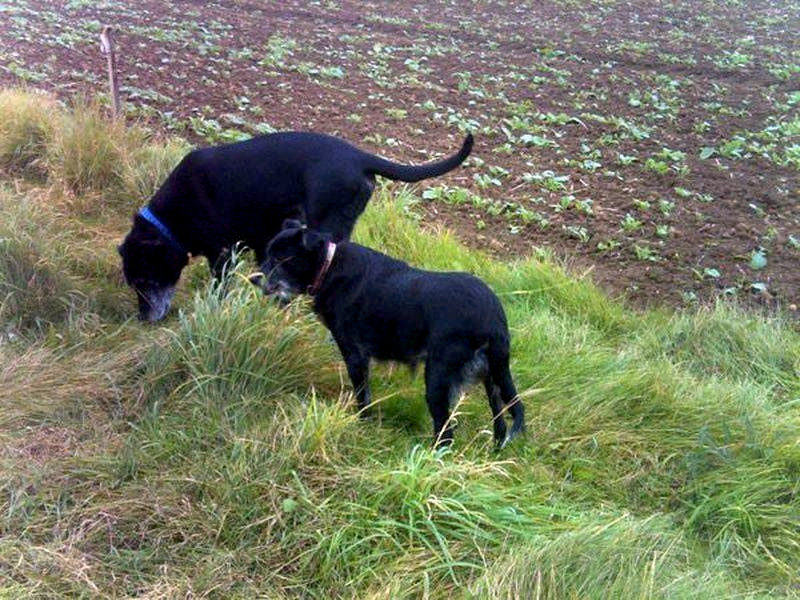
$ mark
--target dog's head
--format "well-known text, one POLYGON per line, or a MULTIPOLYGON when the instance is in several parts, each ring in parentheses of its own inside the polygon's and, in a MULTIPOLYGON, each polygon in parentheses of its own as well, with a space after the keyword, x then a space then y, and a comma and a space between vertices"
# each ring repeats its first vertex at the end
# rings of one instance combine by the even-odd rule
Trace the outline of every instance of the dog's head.
POLYGON ((146 231, 142 226, 135 222, 132 229, 118 248, 122 261, 122 269, 126 281, 137 294, 139 313, 139 318, 144 321, 155 322, 161 320, 167 313, 182 269, 188 262, 188 257, 166 241, 160 238, 157 232, 146 231))
POLYGON ((273 295, 282 303, 288 303, 294 296, 305 293, 314 280, 325 258, 326 243, 331 239, 329 235, 306 228, 299 220, 287 219, 283 224, 282 230, 268 244, 265 261, 260 265, 261 272, 251 276, 250 281, 261 288, 265 294, 273 295))

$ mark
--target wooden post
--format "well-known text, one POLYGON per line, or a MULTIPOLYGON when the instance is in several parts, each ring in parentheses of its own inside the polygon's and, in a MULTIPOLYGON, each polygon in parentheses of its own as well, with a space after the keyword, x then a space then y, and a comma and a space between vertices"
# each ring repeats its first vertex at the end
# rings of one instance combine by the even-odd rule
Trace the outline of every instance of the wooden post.
POLYGON ((112 114, 115 119, 121 116, 122 114, 119 92, 119 86, 116 65, 116 57, 113 42, 113 29, 109 26, 105 26, 102 31, 100 37, 102 53, 106 55, 107 60, 109 84, 112 106, 112 114))

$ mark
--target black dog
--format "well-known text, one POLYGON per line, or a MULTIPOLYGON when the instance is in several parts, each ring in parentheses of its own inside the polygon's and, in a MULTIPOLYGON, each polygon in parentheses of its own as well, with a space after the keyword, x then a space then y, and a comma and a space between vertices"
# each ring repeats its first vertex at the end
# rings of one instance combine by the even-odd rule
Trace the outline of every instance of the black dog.
POLYGON ((286 220, 283 229, 269 244, 262 272, 251 277, 252 282, 285 302, 296 294, 306 292, 314 296, 314 309, 332 333, 345 361, 361 411, 371 404, 367 373, 370 359, 397 361, 412 364, 424 359, 427 403, 433 420, 436 443, 449 444, 453 436, 449 407, 463 385, 482 378, 492 411, 495 441, 502 446, 524 429, 524 408, 517 395, 509 368, 509 331, 501 302, 482 281, 466 273, 438 273, 416 269, 403 262, 354 243, 344 242, 334 244, 330 236, 303 227, 298 220, 286 220), (507 438, 504 406, 513 418, 513 425, 507 438))
POLYGON ((206 256, 215 275, 220 276, 227 251, 240 241, 255 251, 260 264, 266 244, 278 233, 285 217, 300 217, 312 227, 330 233, 336 241, 348 238, 357 219, 364 209, 373 190, 376 175, 409 183, 443 174, 455 168, 467 158, 474 144, 470 134, 457 154, 440 161, 420 166, 401 165, 367 153, 335 137, 307 132, 284 132, 257 137, 243 142, 192 151, 177 166, 151 200, 134 218, 132 228, 119 248, 126 280, 138 294, 140 319, 154 321, 162 319, 169 307, 176 284, 190 254, 206 256))

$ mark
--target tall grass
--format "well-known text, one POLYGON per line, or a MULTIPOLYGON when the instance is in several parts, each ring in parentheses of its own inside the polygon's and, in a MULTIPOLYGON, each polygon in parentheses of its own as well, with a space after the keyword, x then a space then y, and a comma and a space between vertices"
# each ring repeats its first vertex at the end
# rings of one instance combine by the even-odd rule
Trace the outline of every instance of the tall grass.
POLYGON ((782 322, 781 316, 770 319, 752 320, 746 311, 731 303, 721 302, 713 308, 703 307, 692 313, 679 313, 672 317, 666 327, 656 327, 647 333, 645 344, 654 355, 667 357, 698 374, 713 376, 717 375, 736 380, 754 381, 774 389, 780 398, 796 398, 800 392, 800 348, 791 324, 782 322))
POLYGON ((185 373, 185 384, 193 393, 212 398, 216 401, 227 396, 253 395, 258 396, 278 395, 326 381, 333 356, 331 344, 326 342, 306 311, 280 311, 261 296, 260 291, 247 283, 242 273, 243 263, 236 262, 228 275, 239 283, 229 293, 225 285, 210 285, 206 291, 194 295, 193 310, 180 313, 171 351, 175 355, 178 368, 185 373))
POLYGON ((73 100, 70 111, 65 111, 50 96, 18 89, 0 90, 0 172, 48 180, 71 195, 71 202, 79 212, 93 214, 105 209, 133 208, 145 203, 190 148, 185 141, 178 139, 157 140, 144 128, 109 119, 104 108, 97 102, 79 98, 73 100))
POLYGON ((0 189, 0 323, 4 324, 0 331, 6 334, 29 328, 46 329, 50 324, 65 319, 71 307, 83 304, 81 294, 69 276, 57 262, 52 251, 51 244, 56 244, 54 229, 52 225, 52 216, 42 209, 39 200, 33 197, 19 198, 8 190, 0 189))
POLYGON ((140 206, 146 204, 149 199, 157 190, 169 174, 190 149, 188 143, 179 139, 170 139, 160 143, 150 143, 139 145, 135 145, 122 157, 121 174, 122 193, 124 202, 138 202, 140 206))
POLYGON ((124 209, 139 205, 184 151, 182 142, 149 144, 83 108, 53 115, 56 126, 38 157, 48 157, 49 192, 34 178, 0 194, 0 285, 6 301, 0 314, 0 597, 82 597, 543 598, 736 598, 797 597, 800 568, 800 336, 792 323, 725 304, 682 312, 633 312, 552 262, 533 259, 505 263, 467 249, 448 233, 410 218, 416 198, 413 187, 381 187, 355 231, 358 240, 427 268, 469 270, 483 277, 503 300, 512 332, 512 372, 527 407, 528 434, 501 453, 494 452, 486 400, 477 388, 459 405, 457 442, 449 451, 433 452, 421 377, 380 365, 372 373, 376 412, 368 421, 358 418, 341 358, 303 300, 279 310, 246 282, 239 262, 225 291, 208 283, 203 265, 191 266, 173 315, 160 327, 146 327, 127 319, 134 306, 120 279, 114 245, 129 224, 124 209), (88 121, 85 141, 67 124, 88 121), (57 201, 68 187, 72 204, 57 201))
POLYGON ((0 427, 5 431, 21 428, 28 423, 60 424, 65 415, 78 409, 94 410, 96 402, 112 399, 123 393, 122 380, 130 362, 130 355, 125 353, 84 352, 74 348, 51 348, 44 344, 37 344, 18 349, 0 345, 0 427))
POLYGON ((127 151, 127 145, 136 141, 130 139, 138 131, 127 129, 121 121, 109 121, 103 114, 99 104, 78 100, 70 114, 66 115, 58 125, 53 142, 48 149, 48 169, 52 180, 63 185, 77 196, 101 192, 108 193, 120 187, 122 178, 120 166, 127 151))
POLYGON ((46 172, 46 166, 42 160, 52 139, 55 127, 54 118, 58 111, 54 100, 45 95, 23 90, 1 90, 0 95, 0 151, 0 173, 4 172, 14 175, 24 175, 41 178, 46 172))

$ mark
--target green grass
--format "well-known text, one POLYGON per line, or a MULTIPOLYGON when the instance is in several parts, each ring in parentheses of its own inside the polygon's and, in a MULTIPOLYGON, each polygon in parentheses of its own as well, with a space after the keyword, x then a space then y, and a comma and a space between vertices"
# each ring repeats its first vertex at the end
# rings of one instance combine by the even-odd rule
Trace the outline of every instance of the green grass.
MULTIPOLYGON (((114 162, 115 176, 101 182, 81 174, 80 193, 63 181, 60 166, 0 192, 0 557, 0 597, 283 597, 680 598, 797 597, 800 580, 800 337, 794 324, 725 304, 677 312, 634 312, 553 262, 531 259, 505 263, 467 249, 451 235, 412 218, 415 188, 381 186, 356 229, 357 240, 427 268, 471 270, 485 279, 502 298, 513 333, 512 370, 527 407, 528 434, 499 454, 493 450, 487 402, 477 388, 458 406, 456 443, 447 453, 433 453, 421 377, 380 365, 373 374, 376 417, 364 422, 356 415, 343 366, 325 331, 302 300, 280 310, 244 281, 247 263, 237 265, 227 297, 209 284, 204 264, 193 264, 184 278, 175 313, 159 328, 133 322, 134 302, 122 285, 115 248, 144 195, 181 155, 179 142, 148 144, 132 135, 114 162), (113 199, 106 210, 83 211, 87 197, 97 203, 97 184, 113 199)), ((46 158, 67 138, 56 130, 33 159, 46 158)), ((102 173, 77 160, 70 173, 102 173)), ((70 113, 58 112, 59 127, 75 127, 70 113)), ((110 135, 99 115, 94 130, 110 135)))

